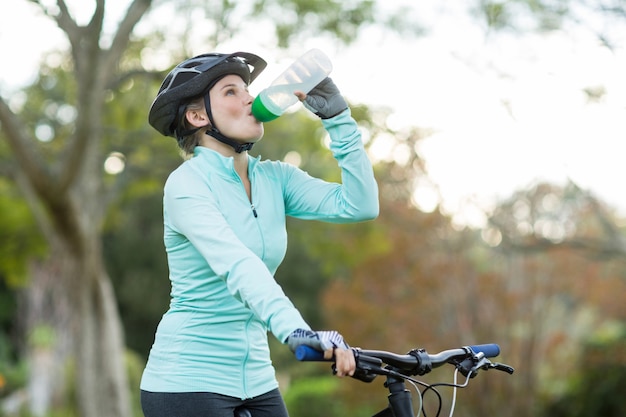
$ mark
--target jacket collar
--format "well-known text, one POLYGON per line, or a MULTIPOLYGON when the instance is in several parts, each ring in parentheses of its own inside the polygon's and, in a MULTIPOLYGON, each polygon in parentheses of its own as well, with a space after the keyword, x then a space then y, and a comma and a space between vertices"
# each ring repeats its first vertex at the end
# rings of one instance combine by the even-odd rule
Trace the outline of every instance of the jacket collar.
MULTIPOLYGON (((234 168, 234 157, 226 157, 219 153, 211 149, 197 145, 194 150, 194 154, 193 158, 201 165, 204 171, 215 173, 224 177, 230 178, 237 177, 237 174, 234 168)), ((248 155, 248 171, 250 175, 255 171, 257 165, 261 158, 261 156, 255 157, 248 155)))

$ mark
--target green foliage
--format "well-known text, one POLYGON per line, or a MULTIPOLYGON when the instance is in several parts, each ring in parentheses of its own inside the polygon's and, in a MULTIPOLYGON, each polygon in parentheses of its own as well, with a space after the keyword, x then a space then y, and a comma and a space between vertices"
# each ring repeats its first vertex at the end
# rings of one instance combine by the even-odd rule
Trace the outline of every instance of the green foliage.
POLYGON ((15 186, 0 176, 0 279, 4 279, 10 287, 23 286, 28 282, 28 260, 43 255, 46 247, 42 237, 36 226, 34 219, 25 201, 19 194, 15 186))
POLYGON ((24 385, 27 375, 27 371, 26 364, 18 356, 15 340, 11 337, 15 331, 15 322, 14 317, 16 304, 15 291, 8 287, 6 281, 0 280, 0 401, 4 397, 18 388, 24 385))
POLYGON ((623 388, 626 384, 626 326, 622 323, 617 337, 607 339, 601 337, 591 341, 584 348, 579 374, 570 380, 570 386, 566 394, 549 404, 544 411, 544 416, 557 417, 583 417, 587 416, 620 417, 626 415, 626 403, 623 396, 623 388))
POLYGON ((302 417, 316 417, 320 416, 331 417, 338 417, 348 415, 352 415, 339 400, 338 402, 334 395, 339 386, 339 380, 325 376, 327 377, 307 378, 299 380, 290 385, 284 396, 285 402, 289 410, 291 415, 302 417))
POLYGON ((237 38, 241 33, 254 36, 257 32, 265 36, 273 36, 272 41, 280 48, 285 48, 302 43, 313 38, 328 38, 346 45, 356 41, 363 27, 378 26, 410 36, 421 33, 421 28, 416 22, 416 16, 407 13, 407 7, 380 8, 380 1, 374 0, 343 1, 337 0, 256 0, 248 2, 213 0, 182 0, 175 2, 164 2, 158 5, 158 13, 169 13, 172 18, 165 20, 152 20, 155 29, 146 43, 148 49, 156 50, 161 54, 168 48, 175 61, 179 61, 190 54, 199 42, 214 47, 237 38), (204 24, 199 30, 191 20, 202 15, 204 24))
POLYGON ((612 33, 612 27, 619 27, 626 14, 626 5, 623 1, 599 0, 590 2, 573 0, 477 0, 476 5, 476 14, 480 21, 484 21, 488 29, 500 31, 505 30, 520 33, 538 31, 549 31, 561 29, 568 29, 570 24, 583 28, 597 34, 600 41, 608 47, 612 47, 618 43, 613 38, 617 33, 612 33))
MULTIPOLYGON (((54 65, 41 64, 36 81, 23 91, 24 100, 17 113, 28 135, 33 154, 40 158, 40 164, 43 171, 53 176, 62 169, 62 164, 66 163, 64 153, 71 145, 68 140, 74 132, 77 113, 76 104, 76 82, 73 72, 68 70, 70 64, 67 55, 61 52, 55 51, 47 55, 56 57, 51 62, 58 63, 54 65)), ((13 166, 14 170, 19 171, 18 167, 13 166)), ((12 166, 15 161, 8 161, 12 166)))
MULTIPOLYGON (((28 371, 28 365, 24 362, 14 363, 7 357, 6 352, 7 345, 0 334, 0 403, 5 396, 17 390, 24 390, 27 383, 28 371)), ((127 350, 124 356, 124 360, 131 390, 130 394, 131 398, 132 416, 137 417, 143 417, 140 401, 140 392, 138 388, 145 363, 141 357, 137 353, 127 350)), ((62 404, 55 404, 45 417, 78 417, 79 414, 73 405, 74 401, 66 401, 62 404)), ((69 388, 67 395, 71 397, 76 396, 76 388, 75 361, 69 361, 66 365, 65 375, 66 381, 57 381, 57 383, 67 384, 69 388)), ((10 417, 37 417, 28 412, 27 407, 22 407, 18 415, 11 414, 10 417)), ((5 416, 0 408, 0 417, 5 416)))
MULTIPOLYGON (((381 397, 369 397, 367 401, 362 401, 358 403, 344 401, 346 388, 351 388, 367 386, 373 386, 350 378, 344 378, 340 379, 331 375, 329 366, 322 366, 318 363, 310 363, 316 368, 325 370, 323 376, 299 378, 292 382, 284 392, 284 399, 290 414, 299 417, 318 417, 369 416, 387 406, 386 392, 382 384, 372 383, 381 397)), ((300 362, 300 366, 306 365, 300 362)))
MULTIPOLYGON (((8 333, 11 332, 14 324, 13 316, 17 303, 15 293, 8 285, 5 280, 0 279, 0 334, 4 332, 8 333)), ((3 351, 1 347, 0 351, 3 351)), ((0 357, 2 357, 1 353, 0 357)))
POLYGON ((131 399, 132 415, 135 417, 143 417, 143 413, 141 409, 140 396, 140 392, 139 388, 144 366, 145 368, 145 362, 141 356, 132 350, 126 350, 125 355, 125 362, 129 381, 129 385, 131 388, 131 399))
POLYGON ((361 26, 371 23, 375 20, 375 2, 370 0, 354 2, 327 0, 255 0, 253 8, 253 16, 271 16, 274 23, 278 46, 285 48, 300 35, 304 37, 314 35, 327 34, 345 43, 349 43, 355 39, 361 26))
POLYGON ((51 349, 55 344, 57 339, 55 329, 48 325, 37 325, 32 331, 29 335, 28 340, 29 346, 35 349, 51 349))
POLYGON ((510 17, 507 12, 505 4, 501 2, 485 2, 481 5, 482 13, 484 14, 488 27, 493 28, 500 28, 508 26, 510 17))
MULTIPOLYGON (((458 234, 451 230, 449 219, 437 213, 426 215, 409 206, 413 179, 422 174, 420 159, 415 154, 404 167, 391 162, 377 167, 384 213, 379 221, 354 225, 330 225, 289 220, 290 243, 286 258, 276 277, 311 325, 324 327, 329 313, 333 324, 360 342, 393 349, 392 343, 402 349, 425 340, 429 348, 436 342, 441 345, 460 334, 483 335, 496 327, 508 328, 511 306, 526 305, 520 295, 525 277, 509 283, 493 269, 495 255, 480 245, 478 234, 458 234)), ((169 284, 162 240, 161 194, 165 177, 181 162, 174 139, 161 137, 146 123, 148 110, 163 74, 135 73, 148 44, 161 51, 175 25, 168 21, 164 32, 148 39, 134 39, 119 66, 121 76, 110 84, 102 116, 104 140, 101 144, 103 158, 113 151, 123 153, 127 168, 119 175, 104 174, 107 215, 102 238, 107 268, 113 280, 129 348, 137 353, 126 356, 135 413, 140 416, 136 389, 157 322, 168 305, 169 284)), ((359 28, 380 19, 373 1, 257 0, 250 4, 242 1, 187 1, 188 10, 204 10, 217 32, 213 46, 253 21, 272 21, 278 44, 284 47, 297 38, 327 33, 346 43, 356 38, 359 28), (233 19, 243 17, 244 26, 233 19), (240 5, 253 7, 247 13, 240 5)), ((62 161, 62 149, 75 128, 75 84, 69 58, 60 56, 58 67, 42 66, 39 80, 27 90, 19 114, 28 132, 42 139, 47 127, 54 133, 51 141, 35 142, 42 158, 55 170, 62 161)), ((624 341, 588 345, 585 357, 601 358, 586 364, 582 376, 574 380, 568 394, 550 406, 550 416, 625 415, 623 404, 617 403, 625 380, 623 363, 602 358, 623 358, 624 341)), ((3 176, 0 180, 0 275, 5 284, 17 285, 26 282, 27 261, 46 252, 43 241, 25 202, 6 173, 18 168, 10 158, 4 141, 0 141, 3 176)), ((300 166, 313 175, 332 181, 339 181, 339 170, 324 143, 325 135, 318 119, 301 110, 266 124, 266 137, 252 150, 267 159, 300 159, 300 166)), ((324 377, 298 379, 286 390, 286 399, 292 414, 300 417, 362 414, 338 396, 340 383, 361 390, 363 385, 330 377, 327 367, 297 365, 300 375, 324 372, 324 377)), ((15 308, 14 294, 4 287, 0 293, 0 395, 25 385, 26 368, 16 353, 16 342, 8 338, 15 308)), ((537 27, 552 28, 559 24, 565 1, 480 1, 489 28, 512 28, 520 9, 541 16, 537 27)), ((421 137, 419 132, 388 132, 384 125, 384 112, 370 112, 365 106, 352 106, 354 117, 375 136, 382 132, 389 133, 410 150, 421 137)), ((294 363, 289 350, 272 340, 273 355, 279 368, 294 363)), ((566 274, 568 270, 548 256, 542 262, 554 265, 545 275, 566 274)), ((173 43, 177 54, 187 54, 178 37, 173 43)), ((51 416, 74 416, 75 411, 58 409, 51 416)), ((402 14, 393 14, 394 28, 402 27, 402 14)), ((351 404, 369 403, 373 399, 366 395, 351 404)), ((36 338, 45 345, 48 340, 45 330, 36 338)), ((606 306, 607 295, 599 294, 597 300, 606 306)))
POLYGON ((23 387, 27 380, 28 371, 26 362, 16 358, 14 346, 11 341, 4 332, 0 331, 0 399, 17 389, 23 387))

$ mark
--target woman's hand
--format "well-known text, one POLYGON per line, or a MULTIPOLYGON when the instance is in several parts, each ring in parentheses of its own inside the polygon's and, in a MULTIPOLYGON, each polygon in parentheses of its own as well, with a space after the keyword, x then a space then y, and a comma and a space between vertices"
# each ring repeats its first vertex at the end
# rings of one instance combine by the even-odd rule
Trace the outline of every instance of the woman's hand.
POLYGON ((335 359, 335 367, 336 375, 340 377, 353 375, 356 369, 356 364, 354 354, 341 335, 336 331, 314 331, 306 329, 297 329, 287 338, 286 342, 291 350, 295 352, 296 348, 301 345, 305 345, 323 352, 325 360, 335 359))
POLYGON ((355 374, 356 364, 354 354, 351 349, 347 349, 340 347, 328 349, 324 352, 324 359, 331 359, 334 353, 335 361, 335 369, 337 377, 351 376, 355 374))
POLYGON ((291 350, 295 352, 296 348, 301 345, 305 345, 324 352, 324 359, 331 360, 334 355, 336 375, 341 377, 354 374, 356 367, 355 359, 353 352, 340 334, 336 331, 315 331, 304 329, 297 329, 290 335, 286 341, 291 350))
POLYGON ((294 92, 298 99, 303 102, 304 106, 323 119, 331 118, 341 113, 348 108, 348 104, 341 94, 339 90, 332 80, 327 77, 316 86, 307 94, 300 91, 294 92))

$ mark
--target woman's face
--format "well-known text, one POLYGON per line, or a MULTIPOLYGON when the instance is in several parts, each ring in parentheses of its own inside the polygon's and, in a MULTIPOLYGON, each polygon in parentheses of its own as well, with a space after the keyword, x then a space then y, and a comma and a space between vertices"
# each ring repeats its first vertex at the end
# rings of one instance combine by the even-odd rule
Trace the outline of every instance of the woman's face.
POLYGON ((254 98, 249 94, 247 85, 239 75, 227 75, 218 81, 211 89, 209 93, 210 97, 211 109, 214 121, 220 132, 226 136, 242 142, 257 142, 263 135, 264 131, 262 123, 256 120, 251 111, 251 106, 254 98))

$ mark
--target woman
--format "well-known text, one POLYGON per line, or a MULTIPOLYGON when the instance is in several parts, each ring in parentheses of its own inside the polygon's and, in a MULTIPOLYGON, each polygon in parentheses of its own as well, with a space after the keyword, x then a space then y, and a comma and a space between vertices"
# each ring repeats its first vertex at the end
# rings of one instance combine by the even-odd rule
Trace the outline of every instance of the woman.
POLYGON ((182 62, 167 75, 150 110, 149 123, 163 135, 175 137, 188 159, 169 176, 164 188, 164 238, 172 286, 170 307, 160 322, 141 383, 143 411, 146 417, 184 417, 201 416, 232 417, 237 409, 244 407, 255 417, 287 417, 270 359, 267 337, 268 331, 292 349, 303 343, 323 351, 328 359, 334 354, 338 376, 352 375, 355 368, 354 357, 339 332, 313 332, 273 278, 286 252, 285 216, 341 223, 374 219, 378 213, 377 186, 355 122, 345 100, 328 77, 308 94, 294 92, 305 105, 319 115, 331 138, 331 149, 342 170, 342 184, 324 182, 289 164, 252 158, 247 151, 264 135, 263 126, 251 113, 252 98, 247 87, 267 65, 260 57, 247 53, 201 55, 182 62))

